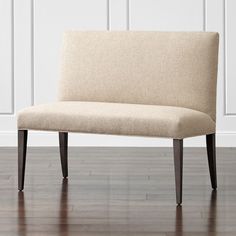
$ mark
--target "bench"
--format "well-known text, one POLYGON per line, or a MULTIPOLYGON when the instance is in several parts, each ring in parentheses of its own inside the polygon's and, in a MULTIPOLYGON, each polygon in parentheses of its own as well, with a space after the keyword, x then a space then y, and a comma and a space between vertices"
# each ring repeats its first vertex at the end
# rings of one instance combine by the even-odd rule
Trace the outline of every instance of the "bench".
POLYGON ((60 153, 63 177, 68 177, 67 151, 68 147, 68 132, 76 132, 100 134, 140 136, 168 138, 173 138, 176 194, 177 205, 182 203, 183 138, 206 135, 209 166, 212 188, 217 189, 215 150, 216 104, 216 90, 218 55, 218 44, 219 38, 218 33, 210 32, 144 32, 140 31, 134 32, 130 31, 126 32, 88 32, 70 31, 65 33, 63 43, 63 51, 61 73, 59 84, 59 97, 58 102, 32 106, 21 110, 18 114, 18 189, 23 191, 24 181, 28 130, 54 131, 59 132, 60 153))

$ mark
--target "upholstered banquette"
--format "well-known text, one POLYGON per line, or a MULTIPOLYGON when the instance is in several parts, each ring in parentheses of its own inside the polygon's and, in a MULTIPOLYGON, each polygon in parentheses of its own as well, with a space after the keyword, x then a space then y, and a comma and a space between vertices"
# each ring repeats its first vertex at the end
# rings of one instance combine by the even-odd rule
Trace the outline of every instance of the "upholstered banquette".
POLYGON ((83 32, 72 31, 65 33, 64 39, 61 74, 59 85, 59 101, 53 103, 38 105, 23 109, 18 113, 19 183, 19 191, 24 188, 24 175, 26 154, 27 130, 34 130, 58 131, 60 139, 61 161, 63 174, 65 178, 68 174, 67 159, 68 132, 76 132, 106 134, 146 136, 172 138, 174 142, 174 157, 176 181, 176 195, 178 204, 182 203, 182 186, 183 142, 184 138, 202 135, 207 135, 208 159, 212 185, 213 189, 217 188, 216 177, 215 147, 216 105, 216 90, 218 51, 218 34, 209 32, 83 32))

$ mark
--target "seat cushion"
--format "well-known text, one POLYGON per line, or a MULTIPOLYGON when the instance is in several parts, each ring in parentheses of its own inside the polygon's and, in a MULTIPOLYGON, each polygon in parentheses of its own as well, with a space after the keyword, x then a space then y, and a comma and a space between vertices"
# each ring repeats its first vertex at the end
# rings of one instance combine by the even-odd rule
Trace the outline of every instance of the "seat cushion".
POLYGON ((18 130, 30 129, 35 130, 60 131, 106 134, 123 135, 150 136, 180 139, 187 137, 215 133, 215 122, 207 114, 194 110, 186 108, 169 106, 145 105, 134 104, 114 103, 90 102, 68 101, 66 102, 59 102, 42 105, 33 106, 20 111, 18 115, 18 130))

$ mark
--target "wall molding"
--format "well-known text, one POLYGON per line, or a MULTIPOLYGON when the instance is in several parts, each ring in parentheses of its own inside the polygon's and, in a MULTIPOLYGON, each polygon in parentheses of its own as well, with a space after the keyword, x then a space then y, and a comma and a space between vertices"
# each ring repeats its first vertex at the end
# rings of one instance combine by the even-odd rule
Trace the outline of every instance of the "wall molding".
POLYGON ((110 28, 110 0, 107 0, 107 29, 109 32, 110 28))
POLYGON ((14 70, 15 66, 14 63, 15 59, 14 57, 15 53, 15 49, 14 45, 15 41, 14 28, 15 28, 14 19, 15 21, 14 14, 14 0, 12 0, 11 3, 11 35, 11 79, 12 85, 11 89, 12 103, 12 112, 9 114, 14 114, 15 112, 15 81, 14 70))
POLYGON ((223 87, 224 91, 224 116, 229 116, 231 115, 227 113, 227 34, 227 29, 226 6, 226 0, 223 0, 223 42, 223 53, 224 51, 223 58, 224 62, 223 63, 223 79, 224 83, 223 87))
POLYGON ((130 28, 130 0, 126 0, 126 30, 128 30, 129 32, 130 28))
POLYGON ((207 26, 207 0, 203 0, 203 31, 206 31, 207 29, 206 30, 207 26))
POLYGON ((34 99, 35 91, 35 63, 34 65, 35 59, 35 48, 34 50, 35 43, 34 38, 36 37, 34 36, 35 30, 35 20, 34 18, 35 4, 34 0, 31 0, 31 8, 30 6, 31 11, 30 18, 31 16, 30 22, 31 20, 31 69, 30 67, 31 71, 31 105, 34 105, 34 103, 35 97, 34 99))

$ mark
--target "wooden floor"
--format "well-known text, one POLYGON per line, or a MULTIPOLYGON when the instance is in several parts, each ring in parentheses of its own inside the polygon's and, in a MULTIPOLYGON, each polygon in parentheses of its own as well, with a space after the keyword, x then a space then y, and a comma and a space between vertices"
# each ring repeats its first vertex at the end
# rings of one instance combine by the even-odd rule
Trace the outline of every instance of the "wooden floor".
POLYGON ((117 236, 135 235, 142 236, 169 236, 180 235, 192 236, 199 235, 236 236, 236 149, 217 149, 218 182, 218 192, 211 191, 207 162, 206 150, 202 148, 184 148, 184 178, 183 201, 182 207, 176 207, 175 199, 173 159, 172 149, 168 148, 69 148, 69 179, 62 181, 58 148, 30 148, 28 151, 26 171, 25 190, 18 193, 17 189, 16 148, 0 148, 0 235, 34 236, 51 235, 108 236, 106 235, 117 236))

